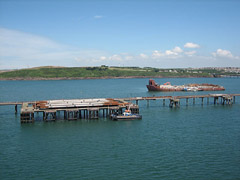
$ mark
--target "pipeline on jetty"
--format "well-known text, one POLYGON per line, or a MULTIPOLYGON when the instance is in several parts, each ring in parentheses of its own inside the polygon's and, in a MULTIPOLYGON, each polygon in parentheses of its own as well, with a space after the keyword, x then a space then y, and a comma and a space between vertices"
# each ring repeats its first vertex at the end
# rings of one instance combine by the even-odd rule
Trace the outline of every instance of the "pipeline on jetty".
POLYGON ((240 95, 240 94, 210 94, 206 95, 200 95, 178 96, 162 96, 144 97, 122 98, 109 99, 111 98, 86 99, 58 100, 37 101, 27 102, 1 102, 0 105, 15 105, 15 114, 18 110, 18 105, 22 105, 20 115, 21 123, 33 123, 35 118, 35 114, 42 113, 42 117, 43 121, 55 121, 61 118, 61 114, 63 115, 63 119, 69 120, 86 119, 97 119, 100 117, 110 117, 112 114, 117 113, 122 114, 123 110, 129 109, 135 114, 139 114, 139 109, 138 102, 146 100, 149 107, 149 100, 162 100, 164 106, 167 100, 169 100, 169 107, 180 107, 180 100, 186 99, 186 105, 189 105, 189 100, 192 99, 192 104, 195 104, 195 99, 201 99, 202 106, 204 102, 204 98, 207 98, 207 104, 209 104, 209 99, 212 98, 214 104, 231 104, 235 103, 235 97, 240 95), (131 103, 134 101, 135 103, 131 103))

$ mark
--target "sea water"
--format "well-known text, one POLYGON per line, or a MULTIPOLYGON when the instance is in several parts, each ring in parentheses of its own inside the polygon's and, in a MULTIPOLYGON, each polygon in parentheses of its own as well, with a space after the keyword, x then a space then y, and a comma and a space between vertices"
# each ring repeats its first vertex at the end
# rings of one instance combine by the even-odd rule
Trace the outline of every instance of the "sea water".
MULTIPOLYGON (((0 179, 109 179, 119 180, 124 179, 181 179, 198 180, 215 179, 219 180, 228 179, 240 179, 240 97, 236 97, 236 103, 232 105, 214 105, 211 98, 208 106, 205 98, 203 107, 200 99, 196 99, 196 105, 192 104, 192 99, 188 99, 190 105, 186 106, 185 100, 181 100, 181 108, 169 108, 167 99, 164 107, 162 100, 150 101, 148 106, 146 101, 139 101, 140 113, 143 117, 142 120, 126 121, 112 121, 106 118, 95 120, 60 121, 47 123, 38 120, 31 124, 20 124, 20 114, 14 114, 14 106, 0 106, 0 179)), ((13 101, 28 101, 58 99, 97 98, 119 98, 128 97, 190 95, 194 95, 214 93, 240 93, 240 78, 179 78, 159 79, 155 78, 156 82, 161 83, 170 82, 177 85, 192 83, 210 83, 224 86, 227 91, 213 92, 148 92, 146 86, 148 79, 118 79, 82 80, 34 81, 0 81, 0 102, 13 101)))

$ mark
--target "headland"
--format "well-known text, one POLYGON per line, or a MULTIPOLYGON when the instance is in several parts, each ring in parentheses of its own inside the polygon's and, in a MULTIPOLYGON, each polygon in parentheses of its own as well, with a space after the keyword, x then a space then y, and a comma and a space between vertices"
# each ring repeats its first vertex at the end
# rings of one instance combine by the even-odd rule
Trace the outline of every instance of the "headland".
POLYGON ((105 79, 138 78, 194 78, 209 77, 207 78, 216 77, 240 77, 240 68, 172 68, 166 69, 147 67, 142 68, 138 67, 123 67, 109 66, 101 65, 103 66, 89 67, 65 67, 47 66, 32 68, 13 70, 6 70, 0 71, 0 80, 63 80, 86 79, 105 79))

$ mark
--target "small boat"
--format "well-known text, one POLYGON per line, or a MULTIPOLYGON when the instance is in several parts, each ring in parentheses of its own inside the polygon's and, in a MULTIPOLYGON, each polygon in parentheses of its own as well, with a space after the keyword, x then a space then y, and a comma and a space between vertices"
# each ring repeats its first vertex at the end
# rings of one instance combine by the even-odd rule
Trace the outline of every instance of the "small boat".
POLYGON ((111 115, 111 118, 114 120, 131 120, 138 119, 142 119, 142 116, 138 114, 133 114, 132 115, 131 110, 125 110, 125 112, 123 114, 119 115, 116 113, 111 115))

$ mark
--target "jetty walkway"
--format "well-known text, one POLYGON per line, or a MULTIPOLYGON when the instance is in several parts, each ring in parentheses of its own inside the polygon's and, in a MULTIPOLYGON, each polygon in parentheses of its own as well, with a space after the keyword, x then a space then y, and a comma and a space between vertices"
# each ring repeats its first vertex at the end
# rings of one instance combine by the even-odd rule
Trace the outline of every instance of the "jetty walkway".
POLYGON ((59 119, 73 120, 82 119, 97 119, 100 117, 109 117, 115 113, 121 113, 125 111, 123 110, 129 109, 135 114, 139 114, 139 107, 138 105, 139 101, 147 101, 147 106, 149 106, 149 101, 154 100, 162 100, 164 107, 167 99, 169 102, 169 107, 179 107, 182 100, 186 100, 186 105, 189 105, 190 99, 192 99, 192 104, 194 105, 197 99, 201 99, 201 104, 204 105, 204 98, 208 99, 206 100, 208 105, 211 98, 214 104, 218 104, 227 105, 235 103, 236 96, 240 96, 240 94, 208 94, 206 95, 198 95, 176 96, 161 96, 145 97, 111 98, 80 99, 62 100, 31 101, 25 102, 0 102, 0 106, 13 105, 15 106, 15 113, 19 112, 18 111, 18 106, 21 105, 21 111, 20 115, 21 123, 30 123, 34 122, 35 115, 41 116, 44 121, 55 121, 59 119))
POLYGON ((138 101, 147 100, 148 106, 150 100, 163 100, 163 105, 165 105, 165 100, 170 100, 170 102, 169 106, 172 107, 175 105, 178 106, 180 105, 180 100, 182 99, 186 99, 186 105, 190 104, 189 103, 189 99, 191 99, 193 100, 193 104, 195 104, 195 99, 196 99, 200 98, 203 105, 204 99, 205 98, 207 98, 207 104, 209 104, 209 99, 212 98, 214 99, 214 104, 219 104, 220 100, 222 105, 235 103, 235 98, 236 96, 240 96, 240 94, 208 94, 206 95, 196 95, 178 96, 161 96, 145 97, 141 97, 125 98, 121 98, 118 100, 131 101, 136 101, 136 105, 138 105, 138 101))

